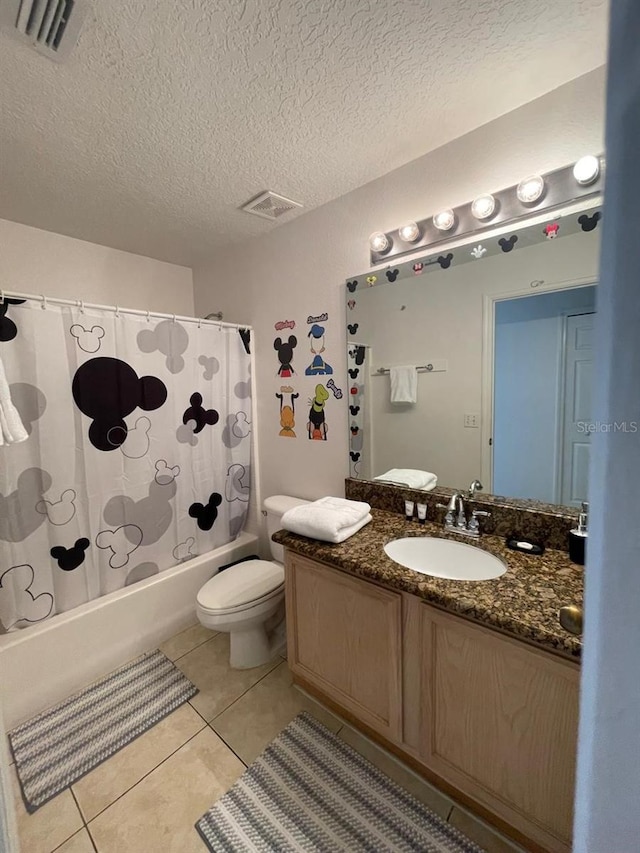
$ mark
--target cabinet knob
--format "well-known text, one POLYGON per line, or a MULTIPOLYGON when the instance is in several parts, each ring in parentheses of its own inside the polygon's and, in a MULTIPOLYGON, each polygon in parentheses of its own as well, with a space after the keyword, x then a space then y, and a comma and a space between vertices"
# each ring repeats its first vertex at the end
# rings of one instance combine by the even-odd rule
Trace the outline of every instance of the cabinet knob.
POLYGON ((576 605, 567 605, 560 608, 558 616, 561 626, 571 633, 578 635, 582 633, 583 629, 583 612, 582 608, 576 605))

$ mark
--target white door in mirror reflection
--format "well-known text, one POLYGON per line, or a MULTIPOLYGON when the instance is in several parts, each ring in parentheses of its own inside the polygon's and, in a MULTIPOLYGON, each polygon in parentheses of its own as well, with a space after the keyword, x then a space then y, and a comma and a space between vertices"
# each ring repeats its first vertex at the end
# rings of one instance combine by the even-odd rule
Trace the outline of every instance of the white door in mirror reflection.
POLYGON ((565 317, 564 386, 562 397, 563 413, 561 441, 560 504, 579 506, 581 501, 587 500, 587 490, 591 432, 595 425, 591 422, 592 404, 591 400, 593 357, 594 313, 565 317))
POLYGON ((546 502, 577 506, 587 498, 588 461, 591 430, 591 389, 593 325, 595 305, 595 286, 587 286, 498 301, 495 306, 493 493, 514 497, 531 498, 546 502))

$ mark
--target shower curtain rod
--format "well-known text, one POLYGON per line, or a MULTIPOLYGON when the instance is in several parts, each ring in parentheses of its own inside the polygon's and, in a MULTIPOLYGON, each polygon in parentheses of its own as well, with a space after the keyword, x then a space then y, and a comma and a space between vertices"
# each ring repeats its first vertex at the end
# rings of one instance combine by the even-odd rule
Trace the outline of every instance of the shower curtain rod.
POLYGON ((112 311, 117 315, 123 313, 152 318, 156 318, 207 325, 230 328, 252 330, 252 326, 245 324, 240 324, 218 321, 208 320, 201 318, 121 307, 117 305, 104 305, 86 302, 82 300, 74 300, 55 297, 48 297, 43 294, 39 295, 0 290, 0 304, 7 298, 30 300, 41 303, 41 307, 46 308, 48 303, 60 305, 66 305, 78 308, 81 312, 85 309, 95 309, 107 311, 112 311))

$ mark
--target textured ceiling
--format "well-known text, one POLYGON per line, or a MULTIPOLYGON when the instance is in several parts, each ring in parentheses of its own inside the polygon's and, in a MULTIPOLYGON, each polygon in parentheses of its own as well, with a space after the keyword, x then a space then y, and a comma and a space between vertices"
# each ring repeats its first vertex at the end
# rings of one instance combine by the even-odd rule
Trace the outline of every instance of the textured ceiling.
POLYGON ((236 209, 250 197, 269 187, 304 203, 306 209, 323 204, 601 65, 605 60, 607 3, 600 0, 258 0, 93 0, 77 47, 64 65, 55 64, 0 33, 0 217, 189 266, 213 256, 224 244, 277 227, 236 209))

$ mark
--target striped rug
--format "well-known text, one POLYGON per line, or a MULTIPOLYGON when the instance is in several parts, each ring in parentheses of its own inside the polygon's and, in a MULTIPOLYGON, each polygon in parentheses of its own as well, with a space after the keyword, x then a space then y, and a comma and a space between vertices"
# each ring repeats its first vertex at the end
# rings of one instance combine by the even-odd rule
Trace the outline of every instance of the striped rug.
POLYGON ((198 692, 196 687, 158 650, 143 655, 10 732, 9 739, 26 807, 31 813, 157 723, 198 692))
POLYGON ((303 851, 318 853, 379 853, 383 851, 437 853, 482 853, 481 849, 444 821, 305 712, 298 716, 247 769, 236 783, 195 825, 200 835, 212 853, 291 853, 303 851))

